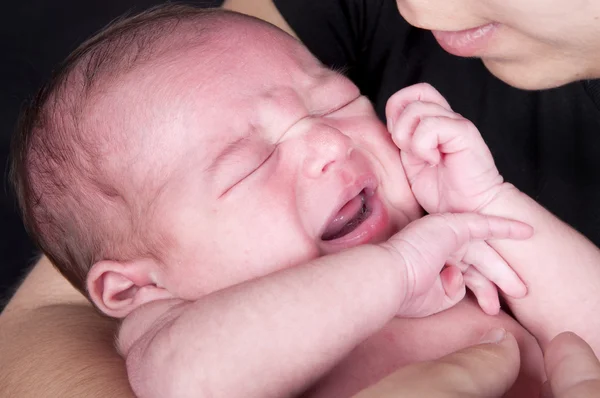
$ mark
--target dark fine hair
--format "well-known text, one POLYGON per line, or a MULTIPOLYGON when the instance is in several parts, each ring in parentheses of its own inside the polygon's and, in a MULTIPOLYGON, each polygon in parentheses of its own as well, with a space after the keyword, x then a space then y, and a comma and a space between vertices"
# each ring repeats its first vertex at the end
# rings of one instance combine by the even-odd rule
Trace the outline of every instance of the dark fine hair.
POLYGON ((65 277, 79 290, 84 293, 87 274, 93 263, 102 260, 126 261, 140 255, 155 256, 160 237, 147 237, 144 218, 148 216, 139 205, 127 201, 120 189, 107 182, 103 175, 102 157, 108 140, 100 134, 86 130, 87 126, 82 122, 86 106, 92 97, 100 95, 104 84, 114 82, 119 76, 182 46, 196 46, 206 42, 206 32, 225 17, 230 18, 236 14, 221 10, 169 4, 154 8, 134 16, 118 20, 78 47, 64 62, 38 94, 23 110, 12 142, 10 174, 26 228, 38 245, 65 277))

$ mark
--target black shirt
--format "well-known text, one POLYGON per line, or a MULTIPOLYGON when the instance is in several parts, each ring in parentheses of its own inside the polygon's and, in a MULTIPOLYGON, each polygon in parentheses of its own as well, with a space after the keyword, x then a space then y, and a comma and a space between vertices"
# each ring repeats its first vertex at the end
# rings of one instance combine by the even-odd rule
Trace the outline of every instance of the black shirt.
POLYGON ((493 76, 478 59, 465 59, 448 54, 438 45, 430 32, 412 27, 401 17, 393 0, 274 0, 277 8, 307 47, 327 66, 343 70, 372 101, 378 114, 383 120, 386 101, 393 93, 406 86, 420 82, 429 82, 444 95, 454 110, 470 120, 479 128, 494 156, 497 166, 505 178, 600 246, 600 85, 598 81, 579 82, 555 89, 533 92, 512 88, 493 76))

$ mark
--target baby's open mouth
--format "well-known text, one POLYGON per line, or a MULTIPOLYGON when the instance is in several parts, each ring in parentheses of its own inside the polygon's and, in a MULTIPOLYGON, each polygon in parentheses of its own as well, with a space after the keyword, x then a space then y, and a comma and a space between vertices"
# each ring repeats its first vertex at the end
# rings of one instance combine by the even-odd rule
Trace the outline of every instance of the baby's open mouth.
POLYGON ((366 192, 363 189, 360 193, 349 201, 342 207, 333 220, 327 227, 321 238, 324 241, 329 241, 337 239, 347 235, 353 231, 365 221, 371 214, 371 210, 368 205, 366 192))

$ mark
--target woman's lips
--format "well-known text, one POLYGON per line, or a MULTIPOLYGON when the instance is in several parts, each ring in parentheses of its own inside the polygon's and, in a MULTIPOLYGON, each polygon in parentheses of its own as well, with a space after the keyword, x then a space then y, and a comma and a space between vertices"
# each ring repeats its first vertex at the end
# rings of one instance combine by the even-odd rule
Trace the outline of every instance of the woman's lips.
POLYGON ((432 31, 434 36, 443 49, 450 53, 458 56, 469 57, 481 55, 484 49, 496 30, 497 24, 492 23, 461 31, 432 31))

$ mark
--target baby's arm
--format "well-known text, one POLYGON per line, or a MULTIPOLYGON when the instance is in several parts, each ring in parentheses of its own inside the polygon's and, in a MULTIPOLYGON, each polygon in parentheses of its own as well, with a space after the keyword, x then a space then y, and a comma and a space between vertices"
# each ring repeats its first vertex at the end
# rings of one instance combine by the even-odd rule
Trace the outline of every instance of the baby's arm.
POLYGON ((509 216, 534 226, 535 236, 527 242, 489 242, 518 273, 528 287, 528 295, 521 299, 506 298, 517 319, 538 339, 543 349, 557 335, 565 331, 573 331, 589 342, 596 354, 600 356, 600 318, 597 313, 600 306, 600 250, 582 235, 550 213, 531 198, 514 188, 509 187, 480 211, 484 214, 509 216))
POLYGON ((464 296, 464 287, 460 272, 452 268, 443 268, 446 259, 452 255, 459 255, 471 239, 504 238, 528 238, 532 230, 523 224, 497 218, 470 214, 429 216, 413 223, 383 244, 361 246, 288 269, 211 294, 195 302, 162 302, 142 308, 125 321, 120 338, 121 349, 126 357, 128 370, 133 389, 139 397, 238 396, 287 396, 300 393, 341 359, 360 342, 382 327, 396 314, 407 316, 424 316, 451 307, 464 296))
MULTIPOLYGON (((428 85, 419 85, 402 90, 391 98, 387 106, 388 125, 394 139, 400 148, 412 189, 421 205, 428 211, 477 211, 483 214, 510 217, 527 223, 534 228, 535 236, 527 241, 493 241, 487 242, 519 275, 528 287, 528 295, 523 298, 506 297, 517 319, 537 337, 543 347, 554 337, 564 331, 574 331, 590 343, 597 354, 600 354, 600 318, 597 313, 600 303, 600 250, 584 237, 513 186, 502 181, 489 151, 477 129, 468 121, 452 111, 440 94, 428 85)), ((469 277, 465 274, 465 280, 469 287, 469 277)))

